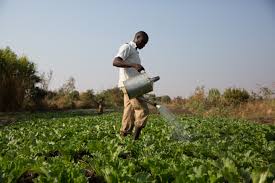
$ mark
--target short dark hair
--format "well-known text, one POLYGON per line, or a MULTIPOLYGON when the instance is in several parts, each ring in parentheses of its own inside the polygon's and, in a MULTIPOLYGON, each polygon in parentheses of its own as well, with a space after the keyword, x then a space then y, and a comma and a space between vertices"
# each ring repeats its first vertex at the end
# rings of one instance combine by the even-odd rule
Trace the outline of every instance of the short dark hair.
POLYGON ((143 31, 140 31, 135 34, 135 38, 138 38, 136 37, 141 36, 147 39, 148 41, 149 37, 147 33, 143 31))

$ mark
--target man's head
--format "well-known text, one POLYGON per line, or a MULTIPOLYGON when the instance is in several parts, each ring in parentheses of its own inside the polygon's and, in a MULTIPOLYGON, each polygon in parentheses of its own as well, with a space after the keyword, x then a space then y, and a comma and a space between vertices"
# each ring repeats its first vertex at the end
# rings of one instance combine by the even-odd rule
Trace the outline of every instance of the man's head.
POLYGON ((136 33, 134 38, 134 42, 136 43, 138 49, 142 49, 148 42, 149 38, 147 33, 143 31, 140 31, 136 33))

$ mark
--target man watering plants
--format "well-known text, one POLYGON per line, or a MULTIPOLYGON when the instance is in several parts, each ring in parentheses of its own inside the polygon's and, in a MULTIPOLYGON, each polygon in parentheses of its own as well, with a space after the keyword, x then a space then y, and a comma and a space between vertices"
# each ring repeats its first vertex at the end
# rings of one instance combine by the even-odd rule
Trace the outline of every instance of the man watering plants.
MULTIPOLYGON (((144 70, 143 66, 141 65, 141 61, 139 55, 138 49, 142 49, 147 43, 149 39, 147 33, 143 31, 139 31, 134 35, 134 40, 120 46, 119 50, 113 61, 113 66, 119 67, 119 80, 118 87, 123 89, 123 81, 136 76, 139 75, 142 70, 144 70)), ((121 136, 126 136, 132 133, 133 128, 135 128, 133 136, 135 140, 138 140, 141 130, 145 127, 149 112, 147 104, 142 100, 138 98, 134 98, 130 99, 126 92, 124 90, 124 108, 122 120, 122 126, 120 130, 121 136)))

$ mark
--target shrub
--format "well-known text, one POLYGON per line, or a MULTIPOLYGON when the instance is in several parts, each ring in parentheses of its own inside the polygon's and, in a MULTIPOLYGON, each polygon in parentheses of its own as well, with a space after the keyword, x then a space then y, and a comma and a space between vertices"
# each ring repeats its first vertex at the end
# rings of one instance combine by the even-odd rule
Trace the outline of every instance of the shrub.
POLYGON ((185 104, 186 104, 187 100, 187 99, 180 97, 182 96, 178 96, 174 98, 173 97, 172 103, 177 106, 181 106, 185 104))
POLYGON ((64 95, 62 96, 58 96, 60 97, 56 100, 55 105, 56 105, 58 109, 70 109, 74 108, 75 105, 73 100, 72 99, 69 95, 64 95))
POLYGON ((105 90, 97 94, 96 97, 97 101, 104 99, 105 106, 108 107, 116 107, 114 108, 122 107, 123 105, 123 93, 119 88, 115 87, 115 88, 105 90))
POLYGON ((171 102, 171 98, 167 95, 162 96, 160 97, 161 103, 163 103, 167 104, 171 102))
POLYGON ((186 107, 192 112, 199 113, 197 114, 202 114, 206 109, 206 102, 204 86, 200 86, 202 87, 197 87, 195 90, 194 94, 190 97, 189 98, 186 104, 186 107))
POLYGON ((76 103, 78 103, 77 107, 80 108, 88 108, 97 107, 97 105, 95 99, 94 91, 92 90, 87 90, 86 92, 82 92, 79 97, 79 101, 76 103))
POLYGON ((250 96, 248 92, 244 89, 234 88, 228 88, 224 91, 223 96, 224 99, 226 104, 229 105, 237 105, 244 102, 247 102, 250 96))
POLYGON ((217 106, 219 105, 221 100, 219 99, 221 99, 221 95, 219 90, 215 88, 213 88, 209 90, 207 98, 208 103, 213 106, 217 106))

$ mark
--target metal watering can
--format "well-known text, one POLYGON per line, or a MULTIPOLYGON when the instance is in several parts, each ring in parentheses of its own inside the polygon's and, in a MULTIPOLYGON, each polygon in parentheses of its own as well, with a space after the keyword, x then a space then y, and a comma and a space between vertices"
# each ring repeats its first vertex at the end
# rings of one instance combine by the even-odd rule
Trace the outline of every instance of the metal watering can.
POLYGON ((159 80, 161 78, 158 76, 151 78, 144 72, 134 77, 128 79, 123 82, 124 87, 122 88, 123 92, 128 94, 129 98, 129 99, 136 98, 137 98, 157 108, 157 109, 162 117, 168 122, 169 122, 175 127, 176 131, 174 131, 173 136, 178 140, 192 140, 193 137, 184 129, 182 129, 176 119, 176 116, 166 107, 153 101, 151 101, 145 97, 143 97, 143 95, 152 91, 153 91, 153 83, 159 80))
POLYGON ((150 92, 153 91, 153 83, 159 80, 161 78, 158 76, 151 78, 144 72, 134 77, 128 79, 123 82, 124 87, 124 91, 128 94, 129 98, 130 99, 140 97, 145 94, 150 92))

